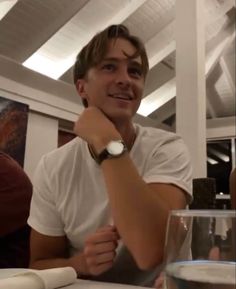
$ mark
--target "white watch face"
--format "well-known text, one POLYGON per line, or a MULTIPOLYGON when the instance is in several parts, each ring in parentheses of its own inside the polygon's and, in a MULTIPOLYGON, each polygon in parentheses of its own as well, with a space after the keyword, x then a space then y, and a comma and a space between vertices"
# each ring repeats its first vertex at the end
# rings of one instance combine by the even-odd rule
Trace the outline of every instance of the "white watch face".
POLYGON ((109 153, 110 154, 115 156, 119 155, 123 152, 124 148, 124 144, 120 141, 111 141, 107 146, 107 150, 109 153))

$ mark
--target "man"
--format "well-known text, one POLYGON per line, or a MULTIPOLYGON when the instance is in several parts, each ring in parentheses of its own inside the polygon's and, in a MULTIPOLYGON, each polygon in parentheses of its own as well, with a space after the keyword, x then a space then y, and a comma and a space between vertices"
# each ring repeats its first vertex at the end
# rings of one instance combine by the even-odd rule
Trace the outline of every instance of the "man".
POLYGON ((132 119, 139 107, 143 92, 145 79, 148 71, 148 60, 142 41, 131 35, 124 25, 112 25, 94 37, 79 53, 74 70, 74 81, 85 108, 75 124, 75 132, 78 138, 43 157, 36 172, 35 185, 29 222, 33 229, 31 237, 31 268, 45 268, 65 266, 73 266, 80 276, 98 280, 146 286, 152 285, 158 270, 157 266, 162 262, 166 225, 168 214, 171 209, 184 208, 191 198, 191 168, 188 154, 182 140, 174 134, 151 128, 143 128, 132 123, 132 119))
POLYGON ((30 203, 32 192, 32 185, 28 177, 18 163, 8 155, 1 151, 0 152, 0 268, 7 268, 28 267, 29 263, 29 237, 30 229, 27 224, 27 220, 29 213, 30 203))

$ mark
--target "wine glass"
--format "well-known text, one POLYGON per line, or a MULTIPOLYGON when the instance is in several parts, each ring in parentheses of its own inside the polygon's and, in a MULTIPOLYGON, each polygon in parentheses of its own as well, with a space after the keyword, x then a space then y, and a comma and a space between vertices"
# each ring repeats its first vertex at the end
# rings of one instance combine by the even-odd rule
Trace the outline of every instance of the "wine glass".
POLYGON ((164 289, 236 289, 236 227, 236 211, 230 210, 173 210, 169 215, 165 246, 165 268, 164 289))

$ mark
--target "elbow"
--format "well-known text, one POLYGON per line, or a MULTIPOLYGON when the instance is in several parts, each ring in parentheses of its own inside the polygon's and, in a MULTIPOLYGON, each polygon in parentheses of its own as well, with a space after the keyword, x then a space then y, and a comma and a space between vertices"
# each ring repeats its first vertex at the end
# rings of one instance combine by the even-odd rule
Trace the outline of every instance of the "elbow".
POLYGON ((154 268, 163 262, 163 252, 159 250, 139 250, 137 254, 133 254, 133 258, 134 258, 137 265, 139 269, 144 271, 153 269, 154 268))

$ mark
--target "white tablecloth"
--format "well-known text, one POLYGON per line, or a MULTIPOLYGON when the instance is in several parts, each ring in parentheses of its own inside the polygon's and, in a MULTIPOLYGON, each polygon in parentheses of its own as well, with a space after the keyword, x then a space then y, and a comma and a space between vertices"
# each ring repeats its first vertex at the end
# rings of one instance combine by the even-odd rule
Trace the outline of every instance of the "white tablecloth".
POLYGON ((65 287, 62 288, 65 289, 147 289, 147 287, 134 286, 128 285, 119 284, 109 283, 100 282, 85 280, 77 279, 75 283, 65 287))
MULTIPOLYGON (((109 283, 99 282, 86 280, 78 279, 76 279, 75 283, 62 287, 59 288, 64 289, 147 289, 147 287, 134 286, 128 285, 109 283)), ((16 274, 23 273, 29 271, 29 269, 0 269, 0 282, 1 284, 1 279, 8 278, 16 274)))

